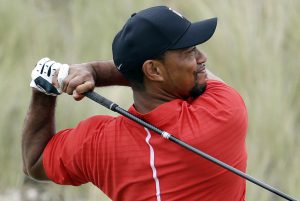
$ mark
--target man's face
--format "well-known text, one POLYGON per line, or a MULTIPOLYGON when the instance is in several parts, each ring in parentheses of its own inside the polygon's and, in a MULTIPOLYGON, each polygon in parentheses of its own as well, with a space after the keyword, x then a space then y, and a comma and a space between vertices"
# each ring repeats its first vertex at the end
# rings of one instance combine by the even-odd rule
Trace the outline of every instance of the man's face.
POLYGON ((206 81, 207 75, 205 69, 205 64, 207 57, 200 51, 195 47, 192 47, 184 49, 167 51, 164 58, 164 80, 166 81, 164 84, 167 91, 177 98, 181 98, 186 99, 190 97, 195 98, 201 95, 205 91, 206 87, 206 81))

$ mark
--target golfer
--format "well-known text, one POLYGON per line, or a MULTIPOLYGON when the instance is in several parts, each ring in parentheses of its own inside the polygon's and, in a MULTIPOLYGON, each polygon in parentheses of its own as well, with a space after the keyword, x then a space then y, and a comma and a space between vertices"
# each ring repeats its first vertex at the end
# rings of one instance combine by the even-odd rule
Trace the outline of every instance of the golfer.
POLYGON ((40 60, 32 72, 32 97, 24 125, 22 141, 22 151, 25 173, 36 180, 49 180, 62 185, 80 185, 90 181, 113 200, 122 201, 168 201, 172 200, 203 201, 244 201, 246 185, 244 179, 213 163, 202 158, 163 138, 144 127, 122 116, 115 117, 104 115, 93 116, 79 122, 77 126, 56 132, 55 127, 55 113, 56 95, 65 92, 73 95, 76 100, 83 98, 83 93, 92 90, 96 87, 115 85, 131 86, 134 102, 128 111, 133 114, 210 155, 242 171, 246 171, 247 156, 245 142, 247 127, 247 113, 245 105, 239 93, 207 70, 206 66, 207 56, 196 47, 210 39, 216 28, 218 19, 214 18, 192 23, 175 10, 164 6, 156 6, 134 13, 116 35, 112 43, 113 61, 97 61, 68 66, 53 61, 47 58, 40 60))

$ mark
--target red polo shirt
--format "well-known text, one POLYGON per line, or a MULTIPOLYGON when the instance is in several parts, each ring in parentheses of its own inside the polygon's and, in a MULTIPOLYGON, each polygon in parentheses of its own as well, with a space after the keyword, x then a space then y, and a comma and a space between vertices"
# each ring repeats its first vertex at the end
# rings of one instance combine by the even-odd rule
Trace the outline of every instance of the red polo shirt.
MULTIPOLYGON (((221 200, 240 201, 245 199, 245 180, 236 175, 177 145, 146 129, 140 125, 122 116, 116 117, 98 115, 87 119, 79 123, 75 128, 62 130, 53 137, 45 148, 43 156, 43 162, 46 173, 51 180, 59 184, 79 185, 84 183, 91 182, 98 187, 112 199, 133 201, 144 200, 150 201, 171 200, 188 200, 217 201, 221 200)), ((245 141, 247 126, 247 113, 244 102, 238 93, 226 84, 216 81, 208 81, 207 89, 204 94, 193 101, 175 100, 161 105, 147 114, 139 114, 132 105, 129 111, 159 128, 168 132, 185 142, 242 171, 246 171, 246 164, 247 156, 245 146, 245 141)))

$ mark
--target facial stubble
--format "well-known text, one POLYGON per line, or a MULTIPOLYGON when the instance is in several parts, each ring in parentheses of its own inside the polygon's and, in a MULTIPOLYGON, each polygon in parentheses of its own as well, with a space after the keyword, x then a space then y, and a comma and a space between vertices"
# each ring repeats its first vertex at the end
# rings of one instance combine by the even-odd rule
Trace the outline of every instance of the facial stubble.
MULTIPOLYGON (((196 71, 194 74, 195 84, 194 86, 190 91, 189 93, 191 98, 192 97, 194 99, 198 97, 204 93, 206 89, 207 84, 206 83, 206 82, 202 84, 199 84, 198 81, 198 74, 196 71)), ((204 76, 207 77, 207 75, 204 76)))

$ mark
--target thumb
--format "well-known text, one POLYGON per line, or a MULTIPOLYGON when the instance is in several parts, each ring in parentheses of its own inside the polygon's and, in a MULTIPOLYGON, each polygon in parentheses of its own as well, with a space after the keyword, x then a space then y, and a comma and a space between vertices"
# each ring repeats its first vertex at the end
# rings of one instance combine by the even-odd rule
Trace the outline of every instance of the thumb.
POLYGON ((96 84, 92 81, 87 81, 82 84, 78 86, 77 86, 75 91, 79 94, 82 94, 86 92, 91 91, 94 89, 95 85, 96 84))
POLYGON ((84 95, 82 94, 77 93, 76 89, 75 91, 74 89, 73 93, 72 97, 73 95, 74 100, 79 101, 83 99, 84 97, 84 95))

